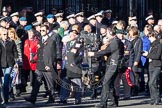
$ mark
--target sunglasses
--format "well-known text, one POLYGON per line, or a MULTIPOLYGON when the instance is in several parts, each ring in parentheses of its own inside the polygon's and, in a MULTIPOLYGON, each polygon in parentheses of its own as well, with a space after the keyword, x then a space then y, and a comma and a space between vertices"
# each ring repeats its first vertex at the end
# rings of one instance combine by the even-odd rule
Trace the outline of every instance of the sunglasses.
POLYGON ((75 30, 70 31, 74 33, 77 35, 80 34, 75 30))
POLYGON ((40 30, 40 32, 45 32, 47 30, 40 30))
POLYGON ((157 36, 156 32, 152 32, 148 33, 148 35, 149 39, 151 37, 156 37, 157 36))

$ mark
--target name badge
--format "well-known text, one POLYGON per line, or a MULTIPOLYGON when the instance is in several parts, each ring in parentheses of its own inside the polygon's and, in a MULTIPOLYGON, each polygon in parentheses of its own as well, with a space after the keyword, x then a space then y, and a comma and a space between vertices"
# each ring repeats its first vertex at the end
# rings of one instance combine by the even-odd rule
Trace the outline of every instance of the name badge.
POLYGON ((82 45, 80 44, 76 43, 75 47, 78 48, 82 45))
POLYGON ((128 51, 124 51, 124 55, 129 55, 130 52, 128 51))

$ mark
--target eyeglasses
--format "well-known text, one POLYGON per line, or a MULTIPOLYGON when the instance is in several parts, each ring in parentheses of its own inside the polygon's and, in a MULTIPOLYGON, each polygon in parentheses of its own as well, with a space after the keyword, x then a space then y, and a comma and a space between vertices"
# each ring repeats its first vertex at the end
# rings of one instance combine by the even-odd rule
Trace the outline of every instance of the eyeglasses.
POLYGON ((156 32, 152 32, 148 33, 148 35, 149 39, 151 37, 156 37, 157 36, 156 32))
POLYGON ((70 31, 74 33, 77 35, 80 34, 75 30, 70 31))
POLYGON ((45 32, 47 30, 40 30, 40 32, 45 32))

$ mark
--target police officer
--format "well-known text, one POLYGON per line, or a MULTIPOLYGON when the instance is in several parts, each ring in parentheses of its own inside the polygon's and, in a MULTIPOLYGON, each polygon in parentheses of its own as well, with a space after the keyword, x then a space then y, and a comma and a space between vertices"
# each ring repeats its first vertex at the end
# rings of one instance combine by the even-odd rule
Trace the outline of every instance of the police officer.
POLYGON ((118 106, 118 100, 115 93, 114 85, 114 81, 118 72, 118 69, 119 63, 123 56, 124 52, 124 46, 120 39, 117 37, 116 36, 114 33, 110 32, 109 31, 109 36, 111 39, 111 41, 108 47, 104 50, 99 51, 95 53, 93 52, 88 52, 89 56, 92 56, 99 57, 104 55, 108 55, 107 69, 105 75, 103 82, 103 86, 101 96, 100 104, 97 104, 96 107, 99 108, 107 108, 107 104, 108 98, 109 96, 112 101, 112 103, 108 105, 111 106, 118 106))
POLYGON ((5 16, 6 17, 1 17, 0 20, 0 27, 7 28, 8 20, 9 22, 9 17, 5 16))
POLYGON ((109 27, 112 23, 114 19, 112 17, 112 10, 108 9, 109 10, 104 11, 105 16, 102 21, 102 25, 103 24, 109 27))
POLYGON ((76 24, 80 26, 79 27, 82 31, 85 25, 84 20, 85 20, 84 16, 84 12, 78 12, 80 13, 76 13, 75 16, 76 20, 76 24))
POLYGON ((72 27, 76 22, 75 18, 75 14, 71 14, 66 17, 70 25, 69 24, 69 29, 73 28, 72 27))
POLYGON ((4 17, 9 15, 9 13, 6 8, 5 5, 2 9, 2 16, 4 16, 4 17))
POLYGON ((125 32, 126 31, 122 30, 118 29, 117 31, 116 29, 116 34, 119 39, 121 39, 122 43, 123 41, 124 47, 124 57, 123 57, 121 65, 120 65, 118 74, 115 80, 115 86, 116 94, 119 98, 120 84, 121 78, 123 83, 124 89, 124 98, 122 99, 129 99, 130 97, 130 91, 131 89, 127 82, 125 74, 126 69, 132 70, 130 69, 132 69, 133 61, 133 55, 134 57, 133 53, 134 55, 133 47, 132 43, 128 40, 124 38, 125 32))
POLYGON ((10 15, 11 19, 10 26, 16 29, 18 25, 19 18, 19 14, 20 13, 17 12, 13 13, 10 15))
POLYGON ((34 14, 35 17, 37 22, 41 23, 42 25, 44 21, 44 15, 43 17, 44 13, 42 12, 38 12, 34 14))
POLYGON ((151 25, 153 27, 155 23, 155 21, 153 15, 148 15, 150 16, 147 16, 145 20, 147 24, 151 25))
POLYGON ((100 36, 101 32, 100 34, 100 29, 103 24, 102 25, 103 14, 102 10, 100 13, 99 11, 96 15, 95 13, 96 22, 97 34, 99 34, 100 36))
POLYGON ((89 21, 89 25, 90 25, 92 29, 92 33, 96 33, 96 22, 95 15, 92 15, 86 19, 89 21))
POLYGON ((55 15, 56 19, 56 24, 54 25, 56 25, 54 29, 56 29, 57 30, 60 26, 60 24, 63 19, 63 13, 58 13, 55 15))

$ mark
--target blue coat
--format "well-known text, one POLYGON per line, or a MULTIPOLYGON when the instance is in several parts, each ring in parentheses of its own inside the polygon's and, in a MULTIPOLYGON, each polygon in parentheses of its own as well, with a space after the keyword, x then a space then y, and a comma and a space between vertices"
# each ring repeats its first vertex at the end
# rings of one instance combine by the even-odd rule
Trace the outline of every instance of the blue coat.
MULTIPOLYGON (((149 36, 143 36, 142 38, 141 36, 143 46, 142 49, 142 51, 149 51, 150 47, 150 41, 148 37, 149 36)), ((141 55, 142 66, 144 66, 146 62, 146 57, 142 56, 141 55)))

